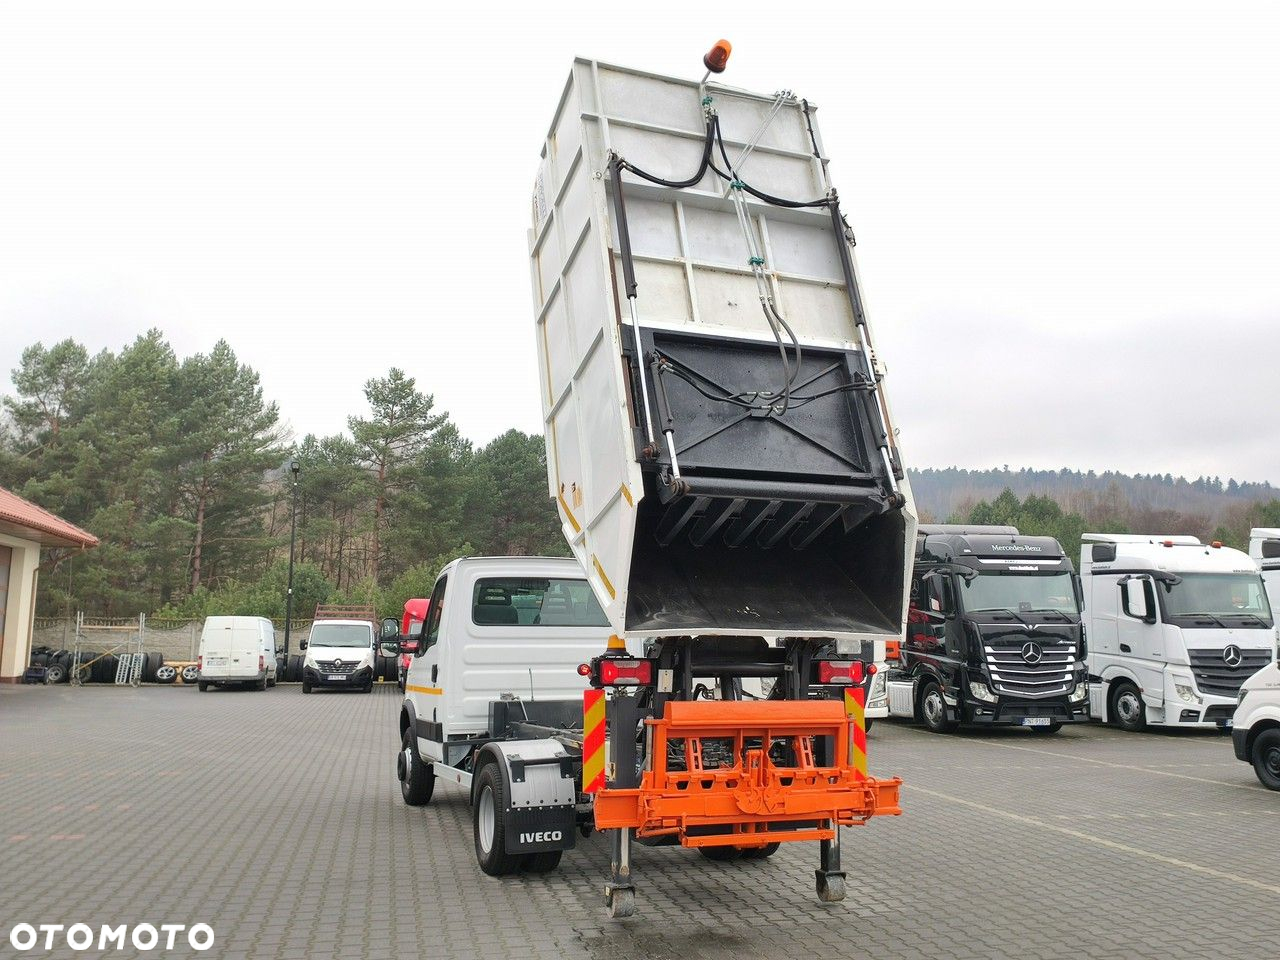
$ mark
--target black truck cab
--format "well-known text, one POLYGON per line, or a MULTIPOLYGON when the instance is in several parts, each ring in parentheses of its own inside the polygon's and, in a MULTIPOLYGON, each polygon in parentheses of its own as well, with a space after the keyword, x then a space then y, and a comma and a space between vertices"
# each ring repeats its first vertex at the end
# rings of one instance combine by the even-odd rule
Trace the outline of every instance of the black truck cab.
POLYGON ((1061 724, 1088 719, 1088 697, 1079 585, 1071 560, 1053 537, 1020 535, 1015 527, 921 525, 918 531, 906 631, 899 658, 888 677, 890 716, 915 718, 936 732, 950 732, 960 723, 1027 726, 1035 732, 1056 733, 1061 724))

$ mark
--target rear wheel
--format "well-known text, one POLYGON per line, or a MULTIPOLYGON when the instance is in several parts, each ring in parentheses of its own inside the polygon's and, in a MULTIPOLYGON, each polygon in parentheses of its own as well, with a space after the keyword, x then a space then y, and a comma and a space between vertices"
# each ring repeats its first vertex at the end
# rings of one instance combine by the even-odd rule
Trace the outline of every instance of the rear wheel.
POLYGON ((746 848, 742 850, 742 859, 749 860, 761 860, 766 859, 774 855, 780 847, 780 843, 774 842, 761 847, 746 848))
POLYGON ((1136 686, 1128 682, 1122 682, 1115 686, 1111 694, 1110 715, 1116 725, 1129 732, 1141 732, 1146 728, 1145 705, 1141 695, 1136 686))
POLYGON ((206 692, 209 687, 209 683, 201 679, 198 683, 198 690, 201 692, 206 692))
POLYGON ((526 872, 535 873, 547 873, 553 871, 559 866, 563 853, 562 849, 531 854, 527 855, 524 860, 523 868, 526 872))
POLYGON ((473 811, 474 845, 478 863, 483 872, 491 876, 500 876, 517 872, 523 857, 507 854, 505 847, 505 824, 501 815, 506 806, 505 788, 496 763, 488 763, 482 769, 477 779, 476 801, 473 811))
POLYGON ((1252 761, 1259 780, 1264 786, 1272 790, 1280 790, 1280 729, 1268 729, 1259 734, 1255 740, 1251 752, 1252 761))
POLYGON ((957 726, 957 722, 948 718, 946 704, 941 688, 937 682, 931 680, 925 684, 920 696, 920 706, 919 711, 921 719, 926 727, 934 733, 948 733, 954 731, 957 726))
POLYGON ((702 846, 697 848, 702 856, 715 862, 730 862, 739 859, 745 851, 735 846, 702 846))

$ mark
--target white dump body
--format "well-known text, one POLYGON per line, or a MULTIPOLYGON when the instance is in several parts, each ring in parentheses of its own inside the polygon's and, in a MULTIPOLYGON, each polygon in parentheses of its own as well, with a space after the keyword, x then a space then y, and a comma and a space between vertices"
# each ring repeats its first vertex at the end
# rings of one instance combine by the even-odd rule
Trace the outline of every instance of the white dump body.
MULTIPOLYGON (((695 174, 706 151, 712 114, 736 174, 758 192, 793 200, 824 200, 831 192, 813 105, 792 96, 762 95, 579 59, 574 64, 543 149, 533 197, 530 253, 550 488, 568 541, 617 633, 626 636, 774 633, 882 640, 900 634, 904 622, 915 518, 857 289, 851 247, 830 205, 794 209, 742 195, 756 250, 751 248, 728 183, 710 168, 690 187, 656 185, 631 172, 621 173, 636 295, 630 305, 611 163, 612 154, 661 179, 678 182, 695 174), (791 393, 812 399, 779 415, 748 415, 727 396, 777 388, 784 378, 777 339, 762 306, 758 276, 805 352, 791 393), (824 547, 819 573, 785 559, 838 534, 851 542, 824 547), (678 371, 650 368, 657 355, 680 358, 678 371), (675 409, 673 436, 665 437, 662 403, 675 409), (860 604, 845 611, 839 598, 845 582, 860 604), (742 585, 736 593, 713 581, 718 570, 742 585), (806 584, 821 596, 803 597, 806 584)), ((717 144, 711 158, 722 170, 728 166, 717 144)))

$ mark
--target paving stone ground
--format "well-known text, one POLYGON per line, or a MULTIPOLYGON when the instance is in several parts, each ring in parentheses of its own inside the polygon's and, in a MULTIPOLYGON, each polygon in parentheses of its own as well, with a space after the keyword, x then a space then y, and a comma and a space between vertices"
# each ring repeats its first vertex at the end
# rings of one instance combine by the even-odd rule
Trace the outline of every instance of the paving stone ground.
MULTIPOLYGON (((1092 724, 1043 739, 1024 731, 977 732, 942 738, 905 725, 878 723, 869 736, 873 772, 904 777, 903 815, 843 833, 850 896, 843 904, 821 905, 812 894, 816 848, 787 844, 771 861, 716 864, 688 850, 636 848, 639 915, 628 921, 609 921, 600 901, 609 852, 600 836, 579 844, 554 874, 494 880, 475 866, 466 798, 459 788, 438 785, 431 806, 412 810, 401 803, 393 770, 399 693, 392 684, 370 694, 324 693, 304 697, 296 685, 266 691, 197 691, 192 687, 0 687, 0 958, 12 955, 7 933, 14 923, 209 923, 218 938, 206 958, 586 958, 590 960, 690 960, 761 957, 990 958, 1234 959, 1280 957, 1280 794, 1266 792, 1220 734, 1124 734, 1092 724)), ((133 950, 72 953, 64 949, 22 956, 134 956, 133 950)))

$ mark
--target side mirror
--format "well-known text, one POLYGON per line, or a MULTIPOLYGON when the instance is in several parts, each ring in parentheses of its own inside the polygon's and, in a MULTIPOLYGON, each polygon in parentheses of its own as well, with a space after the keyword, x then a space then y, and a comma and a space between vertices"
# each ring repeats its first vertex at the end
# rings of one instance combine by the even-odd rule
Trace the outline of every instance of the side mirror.
POLYGON ((299 641, 299 649, 303 650, 307 649, 308 645, 308 641, 305 639, 299 641))
POLYGON ((387 640, 398 637, 399 633, 399 620, 390 617, 382 619, 380 629, 380 639, 387 640))
POLYGON ((383 656, 393 657, 398 656, 401 651, 401 646, 398 640, 389 640, 383 639, 380 644, 380 650, 383 656))
POLYGON ((1121 595, 1123 612, 1130 617, 1149 623, 1155 623, 1153 608, 1154 595, 1151 587, 1151 581, 1144 577, 1132 577, 1121 582, 1121 595))

